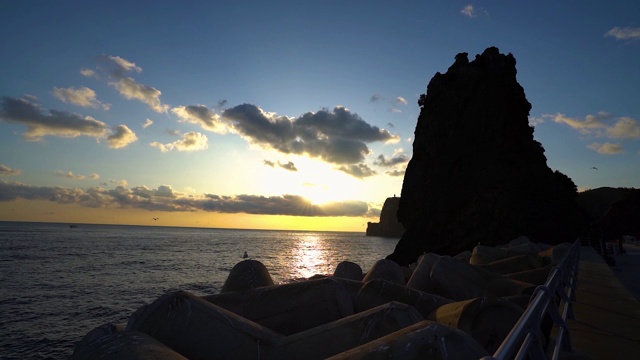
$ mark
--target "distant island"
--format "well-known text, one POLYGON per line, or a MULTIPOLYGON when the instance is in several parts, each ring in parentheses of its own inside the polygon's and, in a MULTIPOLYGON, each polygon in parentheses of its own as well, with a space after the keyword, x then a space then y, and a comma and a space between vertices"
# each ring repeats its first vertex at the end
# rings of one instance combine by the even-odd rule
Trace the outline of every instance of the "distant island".
POLYGON ((396 238, 400 238, 403 234, 405 230, 402 224, 398 221, 397 217, 398 205, 400 201, 399 197, 394 196, 386 199, 380 214, 380 220, 378 223, 368 222, 366 233, 367 236, 374 236, 396 238))

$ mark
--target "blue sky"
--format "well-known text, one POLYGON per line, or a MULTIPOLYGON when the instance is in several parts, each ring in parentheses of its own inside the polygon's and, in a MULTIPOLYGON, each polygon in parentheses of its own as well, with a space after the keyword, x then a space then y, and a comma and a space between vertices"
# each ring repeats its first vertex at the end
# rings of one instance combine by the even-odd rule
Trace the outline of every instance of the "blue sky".
POLYGON ((292 228, 363 231, 367 221, 376 221, 383 199, 400 193, 419 111, 417 101, 435 72, 446 72, 457 53, 468 52, 470 59, 492 45, 516 57, 518 78, 532 106, 530 117, 536 139, 544 145, 549 166, 570 176, 579 188, 640 187, 640 16, 640 3, 633 1, 588 2, 580 1, 327 1, 217 2, 95 1, 4 1, 0 3, 2 61, 0 79, 0 220, 19 220, 261 228, 292 228))

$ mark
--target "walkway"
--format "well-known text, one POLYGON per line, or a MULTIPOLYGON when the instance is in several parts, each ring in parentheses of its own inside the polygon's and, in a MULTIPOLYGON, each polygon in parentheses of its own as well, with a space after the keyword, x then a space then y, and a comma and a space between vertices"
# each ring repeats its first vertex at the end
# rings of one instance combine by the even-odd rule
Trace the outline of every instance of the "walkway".
POLYGON ((575 320, 568 320, 572 344, 575 352, 593 359, 631 359, 640 357, 640 303, 629 290, 619 279, 623 279, 629 284, 640 286, 634 279, 640 279, 640 273, 635 272, 640 268, 640 248, 636 248, 638 255, 632 252, 616 256, 618 265, 610 268, 593 248, 584 245, 581 249, 576 298, 574 305, 575 320))

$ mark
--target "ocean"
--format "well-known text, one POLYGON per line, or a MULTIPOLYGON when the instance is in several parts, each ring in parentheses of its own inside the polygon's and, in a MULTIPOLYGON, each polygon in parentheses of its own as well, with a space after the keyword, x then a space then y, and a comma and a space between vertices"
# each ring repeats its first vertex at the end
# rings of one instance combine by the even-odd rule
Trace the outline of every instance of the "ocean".
POLYGON ((89 330, 106 323, 124 324, 135 310, 169 292, 184 290, 200 296, 218 293, 233 266, 241 260, 245 250, 251 259, 260 261, 267 267, 275 283, 284 283, 318 274, 331 274, 339 262, 346 260, 358 263, 366 272, 376 262, 392 252, 398 240, 378 237, 366 237, 364 233, 249 230, 103 225, 39 223, 0 222, 0 359, 68 359, 75 345, 89 330))

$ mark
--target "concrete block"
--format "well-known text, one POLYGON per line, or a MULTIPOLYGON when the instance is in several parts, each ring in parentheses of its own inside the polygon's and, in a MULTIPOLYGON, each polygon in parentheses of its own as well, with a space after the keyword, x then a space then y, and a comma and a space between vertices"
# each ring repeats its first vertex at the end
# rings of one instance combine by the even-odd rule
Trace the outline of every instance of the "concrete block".
POLYGON ((136 331, 146 333, 182 355, 192 360, 205 359, 259 359, 265 351, 279 342, 283 336, 269 329, 184 291, 180 291, 164 295, 152 303, 137 310, 130 318, 125 331, 132 332, 136 331))
POLYGON ((80 348, 76 347, 76 350, 70 358, 70 360, 92 360, 96 359, 107 360, 187 360, 187 358, 181 355, 162 343, 147 334, 140 332, 112 332, 94 339, 80 348))
POLYGON ((365 283, 371 280, 376 279, 382 279, 394 282, 400 284, 405 284, 404 274, 400 266, 394 261, 385 259, 382 259, 377 261, 367 273, 362 281, 365 283))
POLYGON ((389 302, 394 301, 409 305, 413 307, 426 318, 432 311, 439 307, 452 301, 437 295, 431 294, 414 289, 405 286, 380 279, 376 279, 366 283, 359 292, 355 304, 356 311, 359 312, 376 307, 389 302))
POLYGON ((509 300, 498 298, 478 298, 446 304, 433 311, 428 317, 429 320, 433 320, 445 325, 451 326, 470 334, 488 353, 494 353, 517 322, 523 312, 522 308, 509 300))
POLYGON ((221 294, 202 297, 202 299, 217 305, 236 314, 284 335, 289 335, 331 322, 354 313, 353 299, 354 291, 360 287, 360 282, 351 282, 347 280, 328 277, 323 279, 311 280, 289 283, 275 286, 255 288, 247 291, 221 294))
POLYGON ((236 291, 243 291, 258 287, 275 285, 267 269, 261 262, 254 260, 245 260, 238 263, 233 267, 222 288, 221 293, 236 291))
POLYGON ((421 321, 425 319, 413 308, 404 304, 391 302, 363 312, 358 313, 324 325, 288 336, 269 354, 268 359, 302 359, 306 360, 323 359, 361 345, 421 321))
POLYGON ((361 359, 371 360, 394 359, 417 359, 438 360, 479 359, 489 354, 469 335, 455 328, 426 320, 407 327, 403 329, 360 346, 335 355, 327 359, 334 360, 352 360, 361 359))

